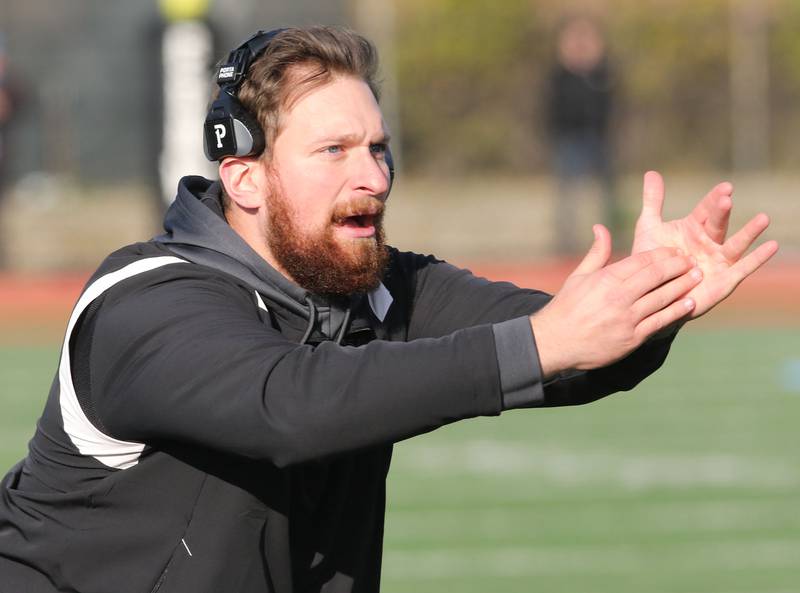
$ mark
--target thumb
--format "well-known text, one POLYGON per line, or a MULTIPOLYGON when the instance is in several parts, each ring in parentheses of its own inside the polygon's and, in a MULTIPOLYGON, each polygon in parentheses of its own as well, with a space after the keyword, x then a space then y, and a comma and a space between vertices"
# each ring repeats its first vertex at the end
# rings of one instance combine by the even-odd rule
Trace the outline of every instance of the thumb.
POLYGON ((570 276, 586 274, 592 273, 604 267, 608 262, 611 256, 611 236, 609 230, 601 224, 596 224, 592 228, 595 238, 594 242, 586 255, 570 276))

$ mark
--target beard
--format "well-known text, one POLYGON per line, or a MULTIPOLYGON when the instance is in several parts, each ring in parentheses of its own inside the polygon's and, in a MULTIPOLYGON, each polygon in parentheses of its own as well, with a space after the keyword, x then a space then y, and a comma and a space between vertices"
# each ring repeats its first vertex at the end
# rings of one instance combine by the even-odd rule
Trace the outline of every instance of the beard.
POLYGON ((387 266, 388 260, 383 223, 384 203, 376 198, 365 196, 334 209, 331 218, 322 229, 314 231, 303 231, 297 227, 291 204, 284 194, 279 183, 273 183, 274 191, 267 197, 268 213, 267 241, 273 256, 286 273, 303 288, 317 295, 339 297, 372 290, 380 284, 387 266), (372 221, 375 228, 375 236, 364 238, 354 238, 346 242, 337 239, 334 226, 353 214, 369 209, 378 210, 372 221))

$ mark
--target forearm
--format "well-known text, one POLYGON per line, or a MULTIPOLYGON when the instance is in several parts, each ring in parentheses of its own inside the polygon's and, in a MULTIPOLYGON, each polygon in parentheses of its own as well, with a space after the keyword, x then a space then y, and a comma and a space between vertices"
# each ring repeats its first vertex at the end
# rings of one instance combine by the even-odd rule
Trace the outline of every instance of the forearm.
POLYGON ((584 371, 568 368, 545 374, 541 360, 542 354, 535 335, 528 326, 528 340, 519 322, 525 322, 526 317, 494 326, 503 392, 503 409, 534 407, 548 407, 585 404, 616 392, 630 390, 660 367, 667 355, 677 330, 675 326, 658 337, 653 337, 623 359, 603 367, 584 371), (517 335, 506 337, 498 336, 497 327, 505 327, 511 334, 512 326, 517 335))
POLYGON ((315 348, 290 344, 256 345, 247 350, 218 341, 213 349, 217 354, 206 359, 195 357, 189 369, 181 352, 167 353, 147 368, 124 370, 105 389, 108 399, 102 407, 103 420, 116 438, 156 443, 162 440, 178 441, 249 458, 265 460, 283 466, 369 446, 394 442, 464 418, 498 414, 502 409, 502 397, 491 326, 482 326, 457 332, 447 337, 404 343, 378 341, 356 348, 324 343, 315 348), (213 362, 225 351, 227 365, 213 362))

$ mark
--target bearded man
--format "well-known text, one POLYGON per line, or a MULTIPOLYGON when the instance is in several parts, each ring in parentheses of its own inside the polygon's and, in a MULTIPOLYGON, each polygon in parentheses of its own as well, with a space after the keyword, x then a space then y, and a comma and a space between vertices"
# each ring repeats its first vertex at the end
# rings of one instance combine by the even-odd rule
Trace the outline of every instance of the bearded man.
POLYGON ((386 479, 393 443, 458 420, 519 408, 581 404, 634 386, 662 364, 678 325, 709 310, 777 250, 773 241, 743 255, 768 222, 762 214, 725 242, 731 187, 716 186, 684 220, 661 222, 663 188, 658 174, 646 175, 644 204, 631 257, 609 265, 610 233, 597 224, 595 244, 555 297, 480 278, 434 258, 385 246, 381 221, 392 181, 389 135, 377 104, 376 55, 368 40, 343 29, 317 27, 258 34, 234 51, 219 71, 220 90, 206 121, 206 152, 219 161, 220 182, 184 177, 165 220, 166 235, 113 252, 90 279, 69 320, 58 372, 27 457, 5 477, 0 492, 0 579, 6 591, 106 593, 375 591, 379 590, 386 479))

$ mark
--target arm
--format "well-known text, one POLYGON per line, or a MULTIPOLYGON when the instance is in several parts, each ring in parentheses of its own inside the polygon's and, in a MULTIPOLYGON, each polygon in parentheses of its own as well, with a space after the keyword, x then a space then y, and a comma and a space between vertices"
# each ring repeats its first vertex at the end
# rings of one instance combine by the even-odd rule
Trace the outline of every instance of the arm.
POLYGON ((497 356, 503 390, 504 408, 577 404, 589 402, 619 390, 630 389, 660 366, 667 354, 672 334, 666 339, 645 341, 667 317, 671 320, 686 316, 686 305, 672 302, 697 283, 697 276, 686 274, 692 266, 685 258, 675 258, 674 250, 660 250, 655 258, 640 256, 603 269, 610 255, 610 237, 604 227, 597 226, 598 239, 592 251, 552 302, 550 295, 536 291, 522 290, 508 283, 492 283, 437 260, 404 254, 405 267, 414 270, 417 279, 409 338, 444 334, 457 328, 482 323, 493 323, 497 356), (644 294, 678 275, 683 278, 649 297, 644 294), (578 360, 579 348, 595 349, 590 358, 578 360), (639 315, 637 323, 649 318, 637 329, 631 324, 632 312, 639 315), (609 348, 607 341, 621 339, 618 352, 609 348), (635 310, 630 307, 642 298, 635 310), (659 312, 671 304, 669 311, 659 312))
POLYGON ((325 343, 315 348, 291 343, 259 319, 251 292, 218 277, 198 277, 198 266, 175 264, 168 269, 152 271, 109 292, 94 321, 83 326, 94 327, 90 359, 93 403, 107 433, 115 438, 150 443, 176 442, 270 462, 282 466, 367 446, 397 441, 463 418, 500 413, 501 397, 491 326, 483 325, 459 331, 443 337, 404 343, 376 341, 358 349, 325 343))
MULTIPOLYGON (((464 418, 499 414, 508 404, 497 357, 497 336, 506 335, 496 325, 480 324, 437 337, 420 337, 410 342, 375 341, 358 348, 325 343, 315 347, 293 344, 259 319, 251 292, 198 266, 177 264, 142 275, 111 289, 93 319, 85 320, 80 333, 92 329, 90 363, 92 404, 103 427, 111 437, 152 444, 175 442, 269 462, 283 466, 373 445, 394 442, 464 418)), ((532 335, 526 316, 512 325, 523 326, 532 344, 532 335)), ((533 362, 535 348, 516 354, 533 362)), ((598 335, 602 351, 615 351, 598 335)), ((640 267, 647 257, 631 258, 634 267, 640 267)), ((540 386, 542 377, 539 373, 533 381, 540 386)))

